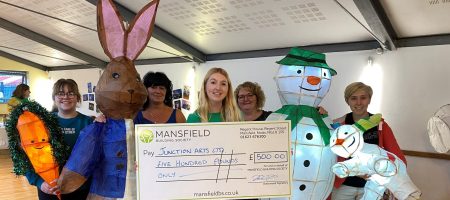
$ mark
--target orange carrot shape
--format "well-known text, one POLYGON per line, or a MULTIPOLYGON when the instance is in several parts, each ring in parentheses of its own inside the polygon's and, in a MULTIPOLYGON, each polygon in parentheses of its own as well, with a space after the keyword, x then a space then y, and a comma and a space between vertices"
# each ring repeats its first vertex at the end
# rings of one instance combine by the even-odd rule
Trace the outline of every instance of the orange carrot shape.
POLYGON ((52 186, 56 186, 56 182, 51 182, 59 178, 59 166, 62 165, 67 157, 67 146, 64 144, 62 134, 58 125, 56 117, 50 113, 37 103, 30 101, 22 104, 12 111, 10 118, 7 122, 6 126, 11 154, 14 165, 14 172, 18 175, 23 175, 29 171, 33 170, 47 183, 52 186))
POLYGON ((52 187, 56 186, 56 182, 50 183, 59 177, 59 167, 56 161, 53 156, 52 152, 52 148, 49 142, 49 135, 48 131, 45 127, 44 123, 39 117, 32 113, 28 111, 24 111, 22 115, 20 115, 18 120, 17 127, 20 137, 21 145, 29 159, 36 173, 47 183, 52 187))

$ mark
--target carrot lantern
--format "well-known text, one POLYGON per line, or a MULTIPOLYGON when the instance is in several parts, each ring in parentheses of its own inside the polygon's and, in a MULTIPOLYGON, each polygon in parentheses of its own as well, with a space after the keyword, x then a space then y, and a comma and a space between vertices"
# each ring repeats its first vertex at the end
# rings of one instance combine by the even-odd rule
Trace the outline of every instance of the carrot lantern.
MULTIPOLYGON (((49 135, 48 131, 45 126, 43 121, 36 115, 28 111, 24 111, 20 116, 18 120, 17 127, 20 137, 21 145, 29 159, 36 173, 43 178, 45 182, 49 183, 58 178, 59 176, 58 165, 55 160, 52 154, 52 148, 49 142, 49 135)), ((52 186, 56 186, 56 182, 50 185, 52 186)))
POLYGON ((13 170, 16 175, 25 175, 29 172, 33 172, 37 174, 46 182, 53 186, 57 185, 49 183, 58 178, 59 174, 59 166, 63 166, 69 154, 69 147, 64 142, 63 135, 59 126, 58 121, 56 116, 48 111, 36 102, 32 101, 22 102, 22 103, 12 110, 9 117, 6 122, 5 128, 8 135, 9 148, 14 167, 13 170))

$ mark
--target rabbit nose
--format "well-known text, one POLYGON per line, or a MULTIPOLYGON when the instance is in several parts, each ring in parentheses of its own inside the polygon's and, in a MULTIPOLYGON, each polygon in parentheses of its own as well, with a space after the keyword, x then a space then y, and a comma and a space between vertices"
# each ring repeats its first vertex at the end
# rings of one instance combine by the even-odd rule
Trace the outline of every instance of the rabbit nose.
POLYGON ((134 92, 134 90, 132 89, 128 89, 130 90, 126 90, 131 94, 135 93, 134 92))

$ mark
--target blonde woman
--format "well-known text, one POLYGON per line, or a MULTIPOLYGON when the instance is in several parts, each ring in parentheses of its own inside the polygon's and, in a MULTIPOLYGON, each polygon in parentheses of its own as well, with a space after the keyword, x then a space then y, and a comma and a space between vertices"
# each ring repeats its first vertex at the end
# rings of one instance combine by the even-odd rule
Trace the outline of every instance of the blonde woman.
MULTIPOLYGON (((372 116, 367 110, 370 103, 373 92, 371 87, 361 82, 354 82, 347 86, 344 92, 344 98, 349 107, 352 112, 346 114, 340 118, 334 120, 334 122, 341 124, 353 124, 358 120, 372 116)), ((407 162, 404 155, 399 146, 391 129, 387 123, 382 119, 381 124, 368 130, 363 133, 365 143, 373 144, 377 145, 399 157, 406 164, 407 162)), ((350 176, 344 179, 338 178, 335 179, 334 187, 332 194, 332 200, 360 199, 364 193, 364 187, 366 183, 365 177, 350 176)), ((338 157, 338 162, 345 160, 346 159, 338 157)))
POLYGON ((263 121, 273 112, 262 110, 264 106, 265 100, 265 95, 262 89, 258 83, 247 81, 237 86, 234 93, 237 101, 238 106, 241 111, 243 115, 243 119, 246 121, 263 121))
POLYGON ((203 81, 202 86, 200 93, 198 108, 195 112, 189 115, 187 121, 188 123, 209 122, 228 122, 241 121, 240 111, 237 106, 234 98, 233 93, 231 82, 227 72, 221 68, 211 68, 207 73, 203 81))

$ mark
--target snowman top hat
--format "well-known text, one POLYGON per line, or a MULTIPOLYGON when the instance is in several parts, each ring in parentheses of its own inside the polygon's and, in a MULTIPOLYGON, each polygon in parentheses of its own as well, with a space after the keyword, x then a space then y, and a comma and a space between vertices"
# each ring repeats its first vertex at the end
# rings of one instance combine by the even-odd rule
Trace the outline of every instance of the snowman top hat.
POLYGON ((315 52, 307 50, 302 49, 297 47, 293 47, 285 57, 279 61, 275 62, 282 65, 308 66, 311 66, 323 68, 330 70, 332 76, 336 75, 337 73, 335 70, 328 66, 325 60, 325 54, 315 52))

